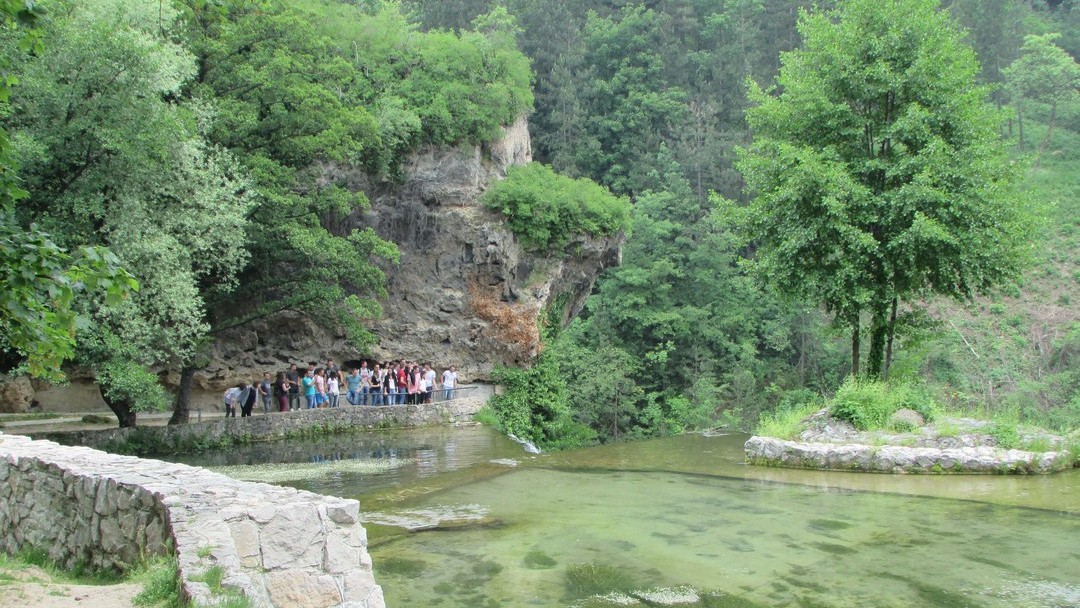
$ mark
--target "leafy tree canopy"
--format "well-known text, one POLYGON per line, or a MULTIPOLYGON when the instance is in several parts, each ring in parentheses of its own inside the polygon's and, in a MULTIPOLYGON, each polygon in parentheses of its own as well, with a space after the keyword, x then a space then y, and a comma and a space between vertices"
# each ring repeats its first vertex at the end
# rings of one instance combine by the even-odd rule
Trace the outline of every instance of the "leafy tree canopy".
POLYGON ((252 204, 248 180, 230 154, 202 138, 213 120, 213 110, 203 103, 174 103, 183 86, 195 74, 195 58, 172 39, 178 13, 145 0, 95 0, 87 2, 56 2, 43 29, 48 44, 35 56, 22 58, 18 66, 21 83, 13 97, 12 144, 22 163, 20 174, 29 196, 19 205, 19 214, 59 235, 66 246, 106 245, 143 286, 138 294, 124 301, 87 302, 83 308, 90 321, 79 326, 79 361, 96 371, 103 395, 125 426, 134 423, 134 412, 163 404, 161 388, 151 400, 143 397, 158 384, 146 368, 177 363, 191 356, 208 332, 204 291, 210 287, 229 291, 249 257, 242 244, 252 204))
POLYGON ((786 294, 823 302, 852 332, 854 370, 858 372, 859 334, 864 311, 871 316, 870 374, 881 374, 895 329, 897 301, 910 302, 928 292, 963 298, 1013 279, 1029 258, 1030 213, 1021 213, 1016 185, 1019 168, 1009 160, 999 134, 1001 116, 987 101, 987 89, 975 84, 978 65, 960 30, 933 0, 845 0, 835 10, 804 13, 800 19, 803 48, 783 54, 776 95, 751 84, 750 97, 756 105, 746 114, 755 139, 741 154, 739 166, 754 197, 747 222, 758 248, 755 263, 760 272, 786 294))
MULTIPOLYGON (((17 355, 28 373, 34 376, 55 379, 62 379, 61 364, 74 355, 76 326, 85 323, 85 318, 78 315, 77 296, 103 292, 107 303, 117 305, 133 290, 138 290, 138 283, 120 267, 115 255, 102 247, 80 247, 74 255, 56 244, 50 235, 34 224, 24 227, 15 215, 15 203, 28 197, 17 177, 18 166, 6 129, 0 125, 0 352, 17 355)), ((32 1, 4 0, 0 4, 0 27, 7 41, 24 53, 42 48, 40 31, 36 26, 43 10, 32 1)), ((19 80, 5 73, 0 80, 0 117, 8 116, 11 88, 19 80)), ((11 52, 0 59, 0 69, 7 69, 12 58, 19 57, 22 53, 11 52)))

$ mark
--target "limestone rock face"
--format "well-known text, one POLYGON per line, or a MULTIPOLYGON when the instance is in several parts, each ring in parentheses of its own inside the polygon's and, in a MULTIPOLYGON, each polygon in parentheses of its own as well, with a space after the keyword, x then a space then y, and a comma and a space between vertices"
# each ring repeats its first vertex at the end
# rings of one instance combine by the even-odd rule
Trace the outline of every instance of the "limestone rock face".
POLYGON ((366 356, 381 360, 401 358, 430 362, 439 370, 455 364, 462 382, 488 379, 495 364, 524 364, 538 353, 537 322, 541 311, 553 304, 560 306, 556 318, 565 323, 578 313, 602 269, 619 263, 622 235, 602 239, 578 238, 562 251, 542 253, 524 251, 499 214, 485 208, 479 199, 490 183, 505 177, 508 167, 532 160, 527 122, 523 119, 505 129, 503 138, 487 145, 421 149, 410 158, 399 181, 374 181, 359 168, 329 164, 322 167, 325 177, 369 196, 371 212, 355 214, 335 229, 344 233, 354 228, 372 227, 380 237, 399 244, 400 264, 386 266, 389 296, 383 303, 383 317, 372 326, 379 342, 369 353, 360 353, 346 344, 343 333, 324 330, 297 313, 284 313, 223 334, 215 344, 212 364, 196 376, 197 388, 220 389, 261 371, 283 369, 289 362, 320 361, 331 355, 340 363, 366 356))
POLYGON ((29 411, 35 394, 34 388, 30 380, 23 376, 11 378, 4 376, 0 376, 0 413, 24 413, 29 411))
MULTIPOLYGON (((503 137, 489 144, 422 148, 410 157, 397 180, 375 181, 360 168, 328 163, 321 168, 325 178, 367 195, 372 210, 351 216, 332 229, 342 235, 355 228, 370 228, 400 248, 400 264, 385 266, 389 297, 382 301, 383 315, 372 327, 379 341, 370 352, 360 352, 348 344, 344 333, 297 312, 285 311, 220 333, 210 348, 210 362, 193 376, 193 404, 203 409, 220 408, 222 390, 287 368, 290 363, 323 362, 333 356, 339 365, 367 357, 382 360, 402 358, 432 363, 439 373, 449 365, 457 366, 461 383, 489 380, 496 364, 515 365, 527 362, 538 353, 537 322, 543 310, 558 309, 550 317, 564 324, 578 314, 602 269, 619 264, 623 235, 597 239, 580 237, 558 252, 526 252, 498 213, 488 210, 479 199, 491 183, 505 177, 508 167, 531 161, 530 138, 525 118, 504 129, 503 137)), ((47 410, 106 410, 91 378, 70 385, 43 389, 37 396, 47 410)), ((35 395, 32 387, 22 382, 0 383, 0 411, 26 411, 35 395)), ((158 370, 166 386, 179 386, 179 369, 158 370)))

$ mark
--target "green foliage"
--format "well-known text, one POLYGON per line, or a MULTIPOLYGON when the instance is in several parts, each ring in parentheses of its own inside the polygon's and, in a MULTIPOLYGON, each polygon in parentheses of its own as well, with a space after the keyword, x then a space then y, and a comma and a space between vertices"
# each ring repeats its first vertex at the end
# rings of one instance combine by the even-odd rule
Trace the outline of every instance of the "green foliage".
POLYGON ((133 603, 137 606, 146 606, 154 608, 187 608, 182 600, 177 558, 173 555, 149 559, 132 578, 142 584, 142 589, 133 599, 133 603))
POLYGON ((755 435, 791 440, 797 438, 799 433, 803 429, 801 423, 809 416, 820 409, 820 403, 811 402, 790 409, 782 408, 770 413, 766 413, 762 415, 753 433, 755 435))
POLYGON ((746 113, 755 141, 741 153, 738 165, 754 198, 747 227, 758 245, 755 261, 758 271, 784 294, 819 301, 853 332, 853 372, 858 373, 858 343, 863 311, 870 313, 869 374, 882 373, 886 346, 896 334, 895 301, 911 301, 931 293, 962 299, 1014 279, 1027 262, 1033 225, 1029 211, 1022 212, 1016 186, 1019 174, 999 139, 1001 116, 987 101, 988 90, 974 85, 979 65, 958 28, 933 0, 850 0, 839 3, 837 11, 808 13, 800 20, 803 48, 783 54, 777 82, 783 92, 774 96, 752 84, 749 95, 755 106, 746 113))
MULTIPOLYGON (((73 255, 55 243, 50 235, 32 223, 28 228, 21 225, 15 216, 15 203, 28 197, 16 175, 20 168, 6 129, 0 123, 0 351, 13 351, 22 358, 26 371, 32 375, 55 380, 63 379, 59 365, 74 354, 74 331, 77 324, 86 321, 77 315, 75 297, 103 292, 108 302, 117 302, 139 287, 137 282, 120 267, 116 257, 104 248, 82 247, 73 255)), ((43 9, 32 1, 4 0, 0 5, 0 33, 17 27, 30 28, 12 40, 8 38, 0 66, 0 118, 6 119, 10 112, 11 87, 19 81, 7 70, 13 59, 25 59, 24 53, 31 50, 42 52, 40 30, 35 27, 43 9)))
POLYGON ((834 417, 849 421, 861 430, 874 430, 887 428, 891 415, 900 409, 905 408, 919 412, 928 421, 933 421, 936 415, 937 408, 933 401, 925 391, 908 384, 888 383, 882 381, 849 377, 827 404, 830 414, 834 417))
POLYGON ((448 145, 464 142, 483 143, 499 138, 501 126, 510 124, 531 110, 533 101, 529 60, 516 49, 517 24, 504 7, 498 6, 489 13, 478 17, 474 22, 475 32, 457 33, 434 31, 418 37, 411 59, 413 64, 406 77, 390 88, 416 110, 423 126, 423 139, 431 144, 448 145))
POLYGON ((1013 449, 1018 448, 1020 444, 1019 429, 1020 421, 1018 411, 1007 409, 996 414, 990 424, 986 429, 986 433, 994 439, 998 447, 1005 449, 1013 449))
POLYGON ((532 442, 543 450, 564 449, 586 445, 595 440, 595 434, 589 428, 574 420, 568 402, 568 388, 554 357, 546 352, 541 354, 529 369, 499 367, 493 374, 495 381, 503 387, 503 392, 491 398, 488 404, 498 419, 498 427, 505 432, 532 442))
POLYGON ((613 196, 608 190, 587 179, 572 179, 558 175, 549 167, 536 162, 508 168, 506 179, 494 183, 484 195, 485 205, 503 214, 511 230, 530 248, 544 250, 561 249, 577 235, 604 236, 626 231, 630 225, 630 204, 626 198, 613 196))
MULTIPOLYGON (((1050 142, 1057 119, 1058 108, 1066 104, 1076 104, 1080 99, 1080 64, 1063 49, 1055 44, 1061 34, 1026 35, 1019 58, 1002 71, 1015 98, 1018 117, 1022 118, 1021 100, 1033 100, 1050 106, 1045 137, 1039 147, 1039 154, 1045 151, 1050 142)), ((1020 144, 1024 145, 1022 130, 1020 144)))
POLYGON ((28 230, 16 223, 12 215, 0 208, 0 350, 14 350, 23 357, 26 370, 30 375, 57 380, 63 378, 59 365, 75 354, 75 326, 88 320, 78 314, 76 297, 103 292, 107 302, 117 304, 139 287, 138 282, 120 266, 119 259, 106 249, 89 247, 81 248, 79 254, 72 256, 54 243, 49 235, 32 225, 28 230))

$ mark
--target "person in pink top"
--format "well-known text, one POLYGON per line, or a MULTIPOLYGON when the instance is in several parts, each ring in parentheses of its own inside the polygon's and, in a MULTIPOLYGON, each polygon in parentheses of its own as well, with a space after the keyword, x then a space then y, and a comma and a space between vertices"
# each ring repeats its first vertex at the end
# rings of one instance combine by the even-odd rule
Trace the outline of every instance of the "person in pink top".
POLYGON ((418 403, 419 385, 420 379, 418 369, 414 366, 408 369, 407 378, 408 404, 412 405, 418 403))
POLYGON ((322 408, 328 401, 325 371, 322 367, 315 370, 315 376, 314 374, 316 392, 315 399, 316 408, 322 408))

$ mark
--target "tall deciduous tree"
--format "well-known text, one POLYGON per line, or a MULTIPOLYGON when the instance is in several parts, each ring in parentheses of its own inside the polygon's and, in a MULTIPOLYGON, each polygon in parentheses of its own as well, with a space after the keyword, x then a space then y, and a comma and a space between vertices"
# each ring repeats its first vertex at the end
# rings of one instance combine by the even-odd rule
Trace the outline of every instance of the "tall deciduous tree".
POLYGON ((228 153, 205 142, 203 135, 213 120, 213 108, 200 103, 176 104, 181 85, 195 73, 195 59, 170 37, 178 13, 149 0, 95 0, 54 3, 45 34, 50 43, 35 57, 16 66, 22 83, 13 100, 12 142, 23 163, 20 174, 29 193, 18 213, 52 231, 64 246, 105 245, 135 274, 144 289, 124 302, 92 302, 84 308, 90 321, 79 327, 79 361, 94 371, 103 396, 124 427, 135 424, 137 410, 165 405, 165 396, 151 368, 175 364, 191 356, 208 332, 204 297, 209 289, 229 290, 248 258, 243 243, 251 204, 247 179, 228 153))
POLYGON ((1031 223, 1018 206, 1016 186, 1018 168, 1009 161, 999 137, 1000 114, 987 102, 988 90, 975 84, 979 64, 960 31, 934 0, 845 0, 833 11, 802 14, 799 25, 803 47, 782 55, 777 95, 751 84, 748 117, 754 140, 742 153, 738 165, 754 198, 749 210, 749 225, 758 245, 756 267, 786 294, 821 301, 852 333, 852 371, 858 374, 863 318, 869 316, 870 344, 867 373, 878 376, 885 370, 896 329, 898 305, 929 293, 964 298, 1013 278, 1026 261, 1031 223))
MULTIPOLYGON (((1021 51, 1021 56, 1003 71, 1014 94, 1018 117, 1023 117, 1022 102, 1028 100, 1044 103, 1050 107, 1047 122, 1047 130, 1038 151, 1039 158, 1051 140, 1056 122, 1059 105, 1080 99, 1080 64, 1054 42, 1060 38, 1060 34, 1026 35, 1021 51)), ((1021 146, 1023 146, 1023 132, 1021 131, 1021 146)), ((1040 160, 1036 157, 1036 167, 1040 160)))
MULTIPOLYGON (((108 250, 98 247, 81 247, 74 255, 58 246, 50 235, 33 224, 24 227, 16 217, 15 204, 30 194, 19 185, 18 167, 6 129, 0 124, 0 353, 14 365, 21 365, 33 376, 54 379, 63 377, 59 366, 74 354, 74 330, 78 320, 76 296, 102 289, 110 303, 117 304, 138 284, 127 272, 119 268, 117 258, 108 250)), ((26 51, 43 49, 37 24, 41 8, 29 0, 1 0, 0 5, 0 32, 19 30, 11 41, 26 51)), ((6 74, 0 81, 0 116, 8 116, 11 87, 18 79, 6 74)), ((9 60, 6 54, 0 61, 0 69, 7 71, 9 60)))

